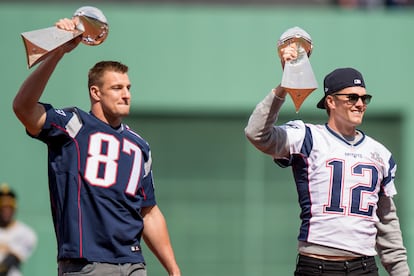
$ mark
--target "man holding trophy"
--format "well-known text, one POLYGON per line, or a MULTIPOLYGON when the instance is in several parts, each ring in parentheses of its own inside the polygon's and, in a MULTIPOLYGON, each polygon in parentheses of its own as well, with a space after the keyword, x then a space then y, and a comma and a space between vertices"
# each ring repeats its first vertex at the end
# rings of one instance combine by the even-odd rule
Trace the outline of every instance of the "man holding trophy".
MULTIPOLYGON (((378 269, 374 256, 378 254, 385 269, 393 276, 409 276, 410 272, 395 205, 392 198, 396 193, 394 182, 396 166, 391 153, 381 144, 358 129, 372 96, 368 94, 362 74, 353 68, 338 68, 327 75, 324 79, 324 95, 316 107, 327 110, 328 119, 326 124, 316 125, 297 120, 275 126, 281 108, 288 93, 296 100, 295 95, 305 91, 306 95, 315 88, 313 81, 308 86, 302 83, 298 85, 282 84, 273 89, 256 107, 250 117, 245 130, 246 137, 257 149, 271 156, 278 165, 284 168, 291 167, 296 185, 301 213, 301 224, 298 237, 298 254, 295 276, 314 275, 367 275, 378 276, 378 269)), ((302 71, 299 58, 302 45, 295 43, 280 43, 279 55, 286 74, 286 66, 296 66, 293 71, 298 72, 311 72, 307 63, 302 71)), ((311 40, 302 29, 292 28, 287 33, 293 37, 299 37, 305 34, 305 42, 311 40)), ((284 76, 282 79, 298 80, 298 77, 284 76)), ((311 75, 302 77, 312 79, 311 75)), ((281 40, 285 39, 282 34, 281 40)), ((295 104, 297 110, 299 105, 295 104)))
MULTIPOLYGON (((77 108, 58 109, 49 104, 38 102, 53 72, 64 55, 74 49, 81 41, 87 44, 98 45, 105 38, 108 31, 105 18, 95 9, 88 8, 79 10, 72 19, 61 19, 49 31, 59 34, 63 31, 69 32, 69 40, 61 45, 52 45, 53 41, 44 42, 37 35, 44 36, 44 31, 26 34, 29 68, 40 58, 41 63, 24 81, 13 102, 13 110, 30 136, 47 144, 48 154, 49 187, 53 220, 56 234, 58 249, 58 275, 116 275, 143 276, 147 275, 145 262, 140 243, 142 238, 170 275, 181 275, 171 244, 165 219, 156 202, 152 174, 150 147, 145 140, 122 123, 122 118, 129 114, 131 99, 131 85, 128 75, 128 67, 116 61, 100 61, 91 68, 88 75, 89 96, 91 104, 90 112, 85 112, 77 108)), ((58 38, 59 43, 66 38, 58 38)))

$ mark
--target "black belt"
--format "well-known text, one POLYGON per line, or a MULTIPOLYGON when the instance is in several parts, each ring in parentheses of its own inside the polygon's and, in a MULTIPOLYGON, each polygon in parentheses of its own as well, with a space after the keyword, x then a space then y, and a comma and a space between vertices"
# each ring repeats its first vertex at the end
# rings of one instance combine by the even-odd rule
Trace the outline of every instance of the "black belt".
POLYGON ((84 265, 92 263, 87 260, 88 259, 80 258, 64 258, 62 259, 61 259, 57 262, 64 264, 69 264, 84 265))
POLYGON ((349 272, 362 269, 365 270, 367 267, 375 264, 375 259, 373 256, 369 256, 357 257, 354 259, 343 261, 339 261, 325 260, 307 256, 299 254, 297 260, 297 264, 305 266, 317 268, 321 271, 336 271, 349 272))

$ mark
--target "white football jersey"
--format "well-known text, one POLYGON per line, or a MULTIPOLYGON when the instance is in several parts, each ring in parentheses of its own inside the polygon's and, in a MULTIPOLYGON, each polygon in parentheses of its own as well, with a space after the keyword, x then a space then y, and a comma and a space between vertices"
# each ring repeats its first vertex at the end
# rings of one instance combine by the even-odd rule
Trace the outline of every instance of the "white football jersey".
POLYGON ((379 193, 391 197, 396 194, 394 180, 396 165, 390 152, 380 143, 360 132, 362 138, 353 145, 325 125, 306 124, 302 121, 296 120, 280 126, 286 130, 290 149, 290 160, 274 159, 282 166, 291 166, 296 184, 301 210, 301 225, 298 240, 350 251, 369 256, 376 255, 375 247, 376 231, 375 223, 378 219, 376 212, 379 193))
MULTIPOLYGON (((3 260, 10 251, 19 258, 22 262, 26 261, 33 252, 37 244, 37 235, 30 227, 23 223, 19 221, 14 221, 12 224, 5 228, 0 228, 0 260, 3 260)), ((20 276, 21 274, 20 269, 12 268, 7 275, 10 276, 20 276)))

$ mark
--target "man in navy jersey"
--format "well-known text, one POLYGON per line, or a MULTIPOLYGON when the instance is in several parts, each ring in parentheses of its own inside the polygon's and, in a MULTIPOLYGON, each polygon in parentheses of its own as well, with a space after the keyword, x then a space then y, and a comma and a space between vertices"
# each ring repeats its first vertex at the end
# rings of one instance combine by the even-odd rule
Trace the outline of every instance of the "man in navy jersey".
MULTIPOLYGON (((88 78, 89 96, 91 103, 90 112, 85 112, 77 108, 58 109, 49 104, 38 102, 54 70, 64 54, 70 51, 80 43, 80 38, 65 44, 42 62, 24 81, 13 102, 13 109, 30 136, 47 144, 50 200, 58 247, 58 275, 117 275, 146 276, 146 269, 140 243, 142 238, 170 275, 180 275, 180 270, 176 262, 164 217, 156 203, 152 176, 150 147, 145 140, 122 123, 122 118, 129 114, 131 100, 130 83, 127 66, 115 61, 99 61, 89 72, 88 78)), ((70 19, 61 19, 55 24, 59 29, 75 30, 75 22, 70 19)))
MULTIPOLYGON (((291 121, 279 126, 274 125, 278 118, 279 112, 287 93, 280 85, 275 88, 258 104, 250 117, 245 133, 249 141, 261 151, 271 156, 276 163, 282 167, 291 167, 296 185, 301 213, 301 224, 298 237, 298 254, 295 276, 322 275, 365 275, 378 276, 378 270, 374 256, 379 254, 383 265, 391 276, 410 276, 406 253, 395 206, 392 198, 396 193, 394 182, 396 165, 390 152, 382 145, 356 128, 361 123, 371 96, 366 91, 364 80, 360 72, 352 68, 338 68, 327 75, 324 80, 324 96, 316 107, 328 110, 328 122, 323 125, 308 124, 300 120, 291 121)), ((296 45, 290 45, 282 50, 282 64, 297 57, 296 45)))

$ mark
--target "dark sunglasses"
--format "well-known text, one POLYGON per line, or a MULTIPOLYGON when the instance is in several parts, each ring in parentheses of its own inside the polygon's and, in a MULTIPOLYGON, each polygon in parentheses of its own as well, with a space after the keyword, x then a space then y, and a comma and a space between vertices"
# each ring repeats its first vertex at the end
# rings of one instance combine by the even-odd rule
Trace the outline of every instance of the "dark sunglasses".
POLYGON ((342 94, 339 93, 335 94, 331 94, 334 96, 347 96, 348 102, 352 104, 356 104, 360 98, 364 104, 367 105, 370 103, 372 96, 373 95, 366 94, 361 96, 357 94, 353 93, 349 94, 342 94))

